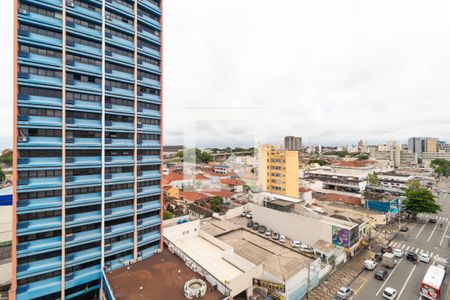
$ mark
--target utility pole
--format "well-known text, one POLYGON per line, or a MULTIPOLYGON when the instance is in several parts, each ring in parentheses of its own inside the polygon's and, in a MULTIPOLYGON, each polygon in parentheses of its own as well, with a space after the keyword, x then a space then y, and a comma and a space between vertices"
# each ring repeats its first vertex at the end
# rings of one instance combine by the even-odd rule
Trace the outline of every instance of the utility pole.
POLYGON ((307 299, 309 299, 309 295, 310 281, 310 274, 311 262, 308 262, 308 266, 307 281, 307 299))

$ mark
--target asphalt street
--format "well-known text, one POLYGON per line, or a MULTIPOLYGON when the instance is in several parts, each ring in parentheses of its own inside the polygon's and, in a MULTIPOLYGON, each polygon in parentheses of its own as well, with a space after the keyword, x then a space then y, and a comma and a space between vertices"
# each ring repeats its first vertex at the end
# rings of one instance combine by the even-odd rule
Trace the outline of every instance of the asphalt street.
MULTIPOLYGON (((382 299, 383 290, 387 287, 391 287, 397 290, 399 294, 397 298, 401 300, 420 299, 419 291, 421 282, 429 266, 436 260, 444 258, 450 261, 450 194, 450 181, 441 183, 437 191, 440 191, 437 201, 443 206, 443 211, 438 214, 432 216, 437 218, 437 223, 433 224, 428 222, 431 215, 420 215, 417 222, 408 225, 409 231, 405 233, 401 233, 389 244, 393 249, 398 248, 405 251, 405 255, 393 269, 388 269, 389 277, 384 281, 379 281, 374 278, 375 271, 365 271, 351 284, 356 293, 354 298, 363 300, 370 299, 382 299), (412 251, 419 255, 424 252, 430 254, 432 257, 429 263, 418 262, 417 264, 406 260, 406 251, 412 251)), ((441 299, 447 299, 450 275, 445 277, 444 285, 441 294, 441 299)))

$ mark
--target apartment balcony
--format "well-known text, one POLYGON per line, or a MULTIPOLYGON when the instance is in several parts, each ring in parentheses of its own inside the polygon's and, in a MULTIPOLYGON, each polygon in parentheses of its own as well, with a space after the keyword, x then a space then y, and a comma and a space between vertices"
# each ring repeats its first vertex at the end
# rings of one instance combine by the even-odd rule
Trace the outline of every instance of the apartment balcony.
POLYGON ((122 81, 126 81, 129 83, 133 83, 134 81, 134 74, 130 73, 123 72, 115 70, 107 69, 106 68, 105 72, 108 79, 113 79, 122 81))
POLYGON ((29 169, 42 168, 51 168, 53 167, 60 168, 62 164, 62 160, 61 157, 31 157, 27 158, 18 158, 17 162, 18 166, 17 164, 19 170, 29 169))
POLYGON ((109 112, 114 112, 123 114, 126 113, 130 115, 134 115, 134 107, 132 106, 126 106, 108 103, 106 103, 105 106, 106 111, 109 112))
POLYGON ((150 170, 148 171, 139 171, 138 174, 138 179, 139 181, 144 180, 156 179, 160 179, 160 175, 161 175, 159 170, 150 170))
POLYGON ((101 222, 101 212, 102 211, 98 210, 97 211, 93 211, 84 213, 80 213, 66 216, 66 227, 72 227, 89 224, 94 223, 101 222))
POLYGON ((134 198, 134 189, 121 189, 123 190, 118 190, 105 192, 105 198, 107 202, 112 202, 115 200, 126 200, 134 198))
POLYGON ((91 147, 101 148, 102 142, 101 143, 101 138, 67 138, 66 141, 66 146, 70 148, 93 148, 91 147))
POLYGON ((91 119, 71 118, 67 118, 66 120, 66 124, 68 128, 82 128, 97 129, 101 129, 102 125, 102 121, 100 120, 91 119))
POLYGON ((160 144, 159 140, 138 140, 138 147, 143 148, 147 148, 156 149, 160 148, 160 144))
POLYGON ((62 124, 62 118, 58 117, 49 117, 39 116, 23 115, 19 115, 18 118, 18 124, 19 126, 30 127, 57 127, 61 128, 62 124))
POLYGON ((106 156, 105 159, 106 165, 111 166, 131 165, 135 164, 134 163, 134 157, 133 155, 129 155, 127 156, 106 156))
POLYGON ((161 193, 161 189, 159 185, 156 185, 152 186, 147 186, 138 188, 138 196, 140 197, 153 195, 157 195, 161 193))
POLYGON ((91 28, 87 27, 68 21, 66 21, 66 28, 67 32, 69 32, 74 33, 83 37, 90 38, 94 38, 101 39, 102 37, 102 32, 91 28))
POLYGON ((44 44, 42 45, 61 47, 62 45, 62 39, 58 38, 55 38, 42 35, 23 30, 19 30, 18 33, 18 37, 19 41, 29 41, 38 44, 44 44))
POLYGON ((95 75, 100 75, 101 77, 102 72, 102 68, 103 67, 94 65, 82 63, 77 61, 69 60, 66 61, 67 69, 69 71, 74 71, 80 73, 87 73, 95 75))
POLYGON ((135 58, 126 56, 107 50, 105 52, 105 57, 108 62, 117 62, 117 61, 125 63, 130 66, 132 67, 134 64, 134 59, 135 58))
POLYGON ((61 268, 61 256, 56 256, 58 257, 53 257, 32 262, 24 264, 18 265, 17 270, 17 279, 21 279, 27 277, 44 273, 46 273, 57 270, 61 268))
POLYGON ((133 205, 127 205, 129 206, 116 207, 108 209, 105 210, 105 219, 107 220, 111 219, 115 219, 123 217, 130 216, 134 215, 134 209, 133 205))
POLYGON ((119 183, 134 182, 134 173, 132 172, 127 172, 125 173, 113 173, 105 174, 105 182, 108 183, 119 183))
POLYGON ((65 279, 66 280, 65 287, 67 289, 80 285, 85 284, 91 281, 98 279, 100 279, 101 275, 101 265, 99 264, 94 266, 73 272, 73 273, 66 274, 65 279))
POLYGON ((106 121, 105 124, 106 129, 108 130, 127 131, 134 131, 134 124, 131 122, 124 122, 110 121, 106 121))
POLYGON ((156 232, 152 232, 144 234, 138 236, 138 246, 140 246, 153 242, 160 240, 161 237, 160 232, 161 231, 154 231, 156 232))
POLYGON ((110 138, 106 138, 105 141, 106 147, 109 148, 134 148, 134 140, 132 139, 124 139, 110 138))
POLYGON ((82 290, 78 290, 77 292, 73 293, 70 294, 66 293, 65 298, 66 300, 73 299, 80 299, 77 297, 82 297, 86 294, 88 294, 92 292, 100 290, 101 286, 100 284, 95 284, 97 285, 86 285, 86 288, 82 290))
POLYGON ((88 17, 91 19, 96 19, 96 20, 101 22, 102 20, 102 16, 100 12, 96 12, 80 6, 78 5, 74 5, 73 7, 69 5, 66 5, 66 7, 67 11, 72 12, 73 15, 84 17, 88 17))
POLYGON ((155 245, 155 246, 150 247, 143 250, 139 251, 140 255, 143 259, 150 257, 158 253, 160 249, 159 245, 155 245))
POLYGON ((60 137, 47 137, 33 136, 30 136, 26 137, 19 137, 18 146, 23 149, 26 148, 40 148, 38 147, 47 148, 61 148, 62 144, 62 138, 60 137))
POLYGON ((141 155, 139 156, 138 157, 138 164, 159 164, 161 163, 160 156, 156 155, 141 155))
POLYGON ((45 189, 60 188, 62 184, 62 178, 60 177, 41 177, 43 178, 39 178, 19 179, 17 182, 17 187, 18 191, 21 191, 37 189, 45 189))
POLYGON ((39 26, 43 24, 44 24, 48 27, 50 27, 56 29, 60 29, 62 26, 62 20, 32 12, 21 9, 19 9, 18 15, 19 21, 24 21, 28 23, 30 23, 35 26, 39 26))
POLYGON ((138 60, 138 65, 139 69, 144 69, 153 72, 157 74, 160 74, 161 68, 160 70, 160 66, 156 65, 140 60, 138 60))
MULTIPOLYGON (((138 11, 138 19, 139 21, 157 29, 160 30, 161 28, 160 22, 143 14, 142 12, 138 11)), ((159 10, 159 7, 158 8, 159 10)))
POLYGON ((153 117, 160 118, 161 116, 161 114, 159 110, 155 110, 141 107, 138 107, 138 115, 140 116, 153 117))
POLYGON ((146 77, 138 76, 138 82, 142 84, 144 84, 151 87, 159 89, 161 86, 160 81, 152 79, 146 77))
POLYGON ((52 217, 50 218, 44 218, 26 221, 18 222, 17 227, 17 235, 19 236, 36 233, 48 231, 61 229, 61 225, 62 221, 61 217, 52 217))
POLYGON ((115 242, 109 245, 106 245, 105 248, 105 256, 109 256, 110 255, 119 253, 124 251, 129 250, 134 248, 134 245, 133 238, 132 238, 121 241, 115 242))
POLYGON ((102 197, 100 192, 96 193, 91 193, 81 194, 66 196, 66 207, 74 207, 84 205, 100 204, 102 200, 102 197))
POLYGON ((77 157, 66 157, 66 167, 75 167, 77 168, 82 166, 99 167, 101 166, 101 156, 79 156, 77 157))
POLYGON ((43 3, 51 6, 57 9, 57 10, 61 10, 62 4, 62 0, 32 0, 28 0, 28 2, 32 2, 34 3, 38 2, 39 3, 43 3))
POLYGON ((115 36, 110 33, 106 33, 105 35, 106 39, 106 42, 110 44, 115 45, 119 47, 124 47, 129 49, 132 50, 134 49, 134 42, 132 41, 115 36))
POLYGON ((158 3, 150 0, 138 0, 138 5, 145 8, 145 9, 155 13, 158 15, 161 15, 161 11, 159 6, 158 3))
POLYGON ((130 255, 124 256, 120 258, 112 260, 106 263, 108 268, 108 270, 114 270, 120 268, 124 266, 124 262, 129 261, 133 259, 133 255, 131 253, 130 255))
POLYGON ((61 67, 62 65, 62 60, 61 58, 53 57, 46 56, 28 52, 19 52, 18 54, 18 58, 20 62, 26 62, 40 65, 56 67, 61 67))
POLYGON ((145 30, 138 26, 138 37, 146 39, 157 44, 160 44, 161 38, 160 40, 160 36, 158 36, 150 32, 145 30))
POLYGON ((61 208, 62 204, 62 200, 61 196, 56 196, 54 197, 38 198, 27 200, 21 200, 17 202, 18 206, 17 207, 17 212, 18 214, 22 213, 33 212, 44 211, 50 209, 54 209, 61 208))
POLYGON ((20 104, 33 105, 41 105, 55 107, 61 107, 62 105, 62 98, 58 98, 46 97, 31 95, 23 94, 19 94, 18 97, 18 103, 20 104))
POLYGON ((96 185, 101 184, 102 179, 101 174, 95 174, 91 175, 66 176, 66 186, 69 187, 79 186, 92 185, 96 185))
POLYGON ((84 82, 77 80, 68 80, 66 81, 68 88, 69 88, 76 91, 76 90, 80 90, 96 92, 101 92, 102 88, 101 84, 90 83, 88 82, 84 82))
POLYGON ((101 102, 93 102, 87 101, 67 99, 66 102, 67 107, 72 107, 72 108, 88 110, 96 112, 101 112, 102 108, 102 106, 101 102))
POLYGON ((161 129, 159 125, 154 125, 148 124, 138 123, 138 130, 141 132, 147 132, 160 133, 161 131, 161 129))
POLYGON ((145 213, 151 211, 159 210, 161 209, 161 205, 159 200, 155 201, 150 201, 142 203, 140 203, 137 205, 138 213, 145 213))
POLYGON ((110 96, 115 96, 115 95, 124 97, 129 98, 134 98, 134 91, 132 90, 124 89, 120 88, 112 87, 107 86, 105 89, 107 95, 110 96))
POLYGON ((68 234, 65 239, 66 247, 72 247, 78 245, 87 243, 99 240, 101 239, 101 230, 100 228, 98 229, 91 230, 79 232, 72 234, 68 234))
POLYGON ((36 255, 40 253, 43 253, 56 250, 61 249, 62 245, 62 240, 60 236, 43 239, 40 239, 27 242, 21 243, 17 245, 17 256, 22 257, 30 255, 36 255))
POLYGON ((105 236, 109 238, 114 236, 126 234, 134 231, 134 223, 132 220, 131 222, 127 222, 114 225, 113 226, 105 227, 105 236))
POLYGON ((101 247, 95 247, 89 249, 76 252, 68 254, 66 254, 65 261, 66 262, 65 266, 68 267, 76 265, 80 265, 80 264, 101 258, 101 247))
POLYGON ((41 86, 48 86, 61 87, 62 85, 62 79, 60 78, 47 76, 43 76, 34 74, 24 73, 19 72, 18 75, 18 80, 20 84, 29 84, 41 86))
POLYGON ((160 51, 156 50, 152 48, 147 47, 141 44, 138 44, 138 50, 140 54, 152 57, 157 59, 161 59, 161 55, 160 51))
POLYGON ((107 17, 106 22, 106 24, 110 27, 115 29, 116 30, 124 30, 130 33, 134 33, 134 25, 123 22, 119 20, 113 18, 109 19, 107 17))
POLYGON ((138 92, 138 97, 140 101, 144 101, 147 102, 160 104, 160 97, 161 96, 147 93, 138 92))
POLYGON ((154 216, 150 217, 139 219, 137 222, 138 225, 138 229, 142 229, 153 226, 161 224, 161 220, 159 215, 154 216))
POLYGON ((96 56, 101 57, 102 53, 102 52, 101 48, 97 48, 89 46, 79 43, 71 41, 67 41, 66 43, 67 47, 67 50, 70 51, 77 53, 81 53, 88 54, 96 56))
POLYGON ((16 299, 19 300, 37 299, 46 295, 57 292, 61 290, 61 276, 57 276, 51 278, 33 282, 28 284, 18 286, 17 291, 16 299))
POLYGON ((106 0, 106 3, 107 7, 112 8, 112 10, 117 11, 120 13, 125 13, 132 17, 134 16, 134 12, 133 9, 116 2, 113 0, 106 0))

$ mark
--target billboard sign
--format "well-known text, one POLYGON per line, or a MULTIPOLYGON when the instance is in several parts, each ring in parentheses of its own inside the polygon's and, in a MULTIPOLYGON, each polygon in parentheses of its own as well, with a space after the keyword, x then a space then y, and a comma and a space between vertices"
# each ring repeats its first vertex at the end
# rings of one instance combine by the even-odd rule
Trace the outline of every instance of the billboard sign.
POLYGON ((349 230, 336 226, 332 225, 332 243, 333 245, 345 248, 349 247, 350 241, 350 235, 349 230))

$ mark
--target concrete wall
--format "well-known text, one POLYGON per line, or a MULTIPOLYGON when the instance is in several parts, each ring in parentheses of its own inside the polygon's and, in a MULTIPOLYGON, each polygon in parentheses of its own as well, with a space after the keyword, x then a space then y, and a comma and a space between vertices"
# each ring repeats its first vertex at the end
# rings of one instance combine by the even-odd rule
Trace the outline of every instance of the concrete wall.
POLYGON ((242 205, 229 210, 225 213, 226 214, 221 215, 218 213, 213 213, 213 218, 219 219, 222 220, 226 220, 240 216, 244 210, 248 210, 248 209, 247 205, 242 205))
POLYGON ((191 221, 186 223, 180 224, 175 225, 170 227, 164 228, 164 236, 165 236, 173 243, 181 239, 189 237, 194 237, 199 235, 200 231, 200 220, 194 220, 196 221, 191 221))

